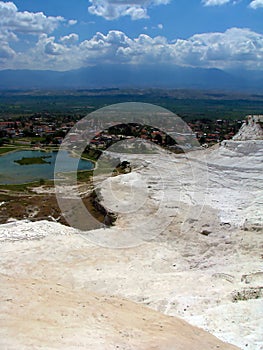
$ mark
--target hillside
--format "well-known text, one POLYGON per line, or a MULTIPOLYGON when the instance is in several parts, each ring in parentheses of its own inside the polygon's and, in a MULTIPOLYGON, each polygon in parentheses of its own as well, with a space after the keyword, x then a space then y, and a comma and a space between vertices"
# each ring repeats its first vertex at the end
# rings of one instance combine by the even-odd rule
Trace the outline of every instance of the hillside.
POLYGON ((0 71, 0 89, 74 89, 126 87, 131 88, 157 88, 204 89, 208 90, 213 89, 243 91, 254 91, 258 93, 262 92, 263 75, 259 73, 256 76, 252 74, 242 75, 238 72, 227 72, 217 69, 193 68, 187 67, 169 66, 161 67, 153 65, 116 65, 113 64, 96 67, 89 67, 64 72, 45 70, 4 70, 0 71))

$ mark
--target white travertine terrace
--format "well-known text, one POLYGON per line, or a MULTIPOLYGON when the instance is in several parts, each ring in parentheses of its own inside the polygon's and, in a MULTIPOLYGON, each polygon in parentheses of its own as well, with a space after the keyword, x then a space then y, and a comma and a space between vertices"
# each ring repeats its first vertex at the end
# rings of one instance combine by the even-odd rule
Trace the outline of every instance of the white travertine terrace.
MULTIPOLYGON (((86 233, 52 222, 12 222, 0 226, 0 240, 1 260, 0 347, 4 349, 118 349, 232 349, 230 345, 224 344, 204 333, 165 315, 180 317, 192 325, 200 327, 222 340, 233 344, 242 349, 259 350, 263 348, 262 330, 263 312, 262 294, 263 280, 262 252, 263 240, 262 235, 263 143, 262 139, 242 141, 227 141, 212 149, 194 151, 184 155, 148 154, 134 166, 132 173, 109 178, 99 185, 105 206, 120 213, 115 226, 86 233), (132 192, 132 211, 127 210, 127 202, 132 192), (164 204, 160 216, 157 211, 160 203, 164 204), (162 231, 155 234, 156 227, 163 226, 162 231), (109 248, 114 239, 117 249, 109 248), (141 306, 146 306, 159 312, 155 313, 141 306), (162 177, 156 175, 156 168, 162 177)), ((123 159, 133 161, 132 156, 122 155, 123 159)))

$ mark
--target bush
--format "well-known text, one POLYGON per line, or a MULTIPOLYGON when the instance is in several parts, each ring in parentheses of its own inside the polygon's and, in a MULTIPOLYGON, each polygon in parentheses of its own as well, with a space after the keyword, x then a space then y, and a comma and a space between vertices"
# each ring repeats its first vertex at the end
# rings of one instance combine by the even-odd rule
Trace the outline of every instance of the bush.
POLYGON ((39 181, 39 185, 41 186, 45 184, 45 181, 42 177, 39 181))

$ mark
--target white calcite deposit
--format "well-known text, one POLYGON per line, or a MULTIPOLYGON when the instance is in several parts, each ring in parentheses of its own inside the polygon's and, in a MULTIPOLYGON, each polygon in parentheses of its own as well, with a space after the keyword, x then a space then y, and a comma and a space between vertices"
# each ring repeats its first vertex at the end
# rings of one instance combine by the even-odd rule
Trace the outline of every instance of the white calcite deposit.
POLYGON ((248 116, 236 135, 233 138, 234 141, 257 140, 262 140, 263 138, 263 131, 262 127, 263 119, 263 115, 251 115, 249 116, 248 116))
POLYGON ((0 239, 1 261, 0 348, 7 349, 158 349, 231 349, 228 345, 205 338, 207 334, 193 331, 205 340, 205 345, 192 338, 191 330, 176 324, 176 319, 164 315, 180 317, 191 324, 202 328, 222 340, 233 344, 242 349, 258 350, 263 349, 262 327, 263 317, 262 289, 263 283, 262 191, 263 187, 263 140, 251 141, 229 141, 212 149, 194 151, 184 155, 175 155, 166 153, 130 156, 122 155, 123 159, 130 160, 133 168, 131 173, 109 178, 98 185, 105 207, 119 214, 114 227, 83 232, 52 222, 13 222, 0 226, 0 239), (141 306, 146 306, 159 312, 154 314, 141 306), (127 304, 122 298, 138 304, 127 304))

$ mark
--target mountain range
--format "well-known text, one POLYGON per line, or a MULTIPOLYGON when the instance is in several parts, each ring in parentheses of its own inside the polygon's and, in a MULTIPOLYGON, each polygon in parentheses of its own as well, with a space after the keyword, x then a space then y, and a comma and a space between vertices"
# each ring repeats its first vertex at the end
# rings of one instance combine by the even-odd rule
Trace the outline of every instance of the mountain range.
POLYGON ((0 89, 76 89, 117 87, 124 88, 175 88, 198 89, 221 89, 233 91, 263 92, 263 71, 225 71, 212 68, 196 68, 173 66, 139 65, 116 65, 110 64, 108 65, 87 67, 74 70, 65 71, 39 70, 4 70, 0 71, 0 89))

